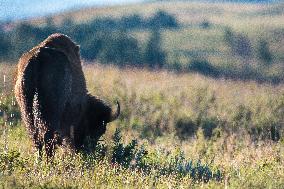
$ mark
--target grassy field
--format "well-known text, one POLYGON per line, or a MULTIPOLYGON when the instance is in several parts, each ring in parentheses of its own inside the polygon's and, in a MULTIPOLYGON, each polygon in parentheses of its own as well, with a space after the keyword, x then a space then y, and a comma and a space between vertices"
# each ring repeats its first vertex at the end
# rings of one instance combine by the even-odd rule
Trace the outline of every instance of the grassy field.
MULTIPOLYGON (((247 82, 211 79, 197 74, 177 74, 165 71, 152 71, 137 69, 119 69, 115 67, 94 65, 84 67, 89 91, 111 103, 118 99, 122 106, 122 114, 118 120, 110 124, 103 139, 109 150, 106 156, 103 160, 81 153, 76 155, 68 154, 64 149, 59 149, 54 163, 50 165, 37 161, 31 142, 27 136, 25 130, 16 119, 12 120, 15 124, 9 128, 5 135, 2 127, 0 159, 1 173, 0 179, 1 187, 8 188, 22 187, 45 188, 57 187, 76 188, 88 188, 94 186, 106 188, 168 188, 173 187, 190 188, 222 188, 226 186, 230 188, 282 188, 284 184, 284 168, 283 138, 277 142, 271 140, 271 126, 277 127, 282 136, 283 121, 284 85, 273 86, 268 84, 258 84, 254 82, 247 82), (153 162, 164 165, 170 164, 176 157, 180 157, 180 151, 184 152, 184 158, 196 163, 200 161, 203 165, 207 165, 213 171, 221 170, 222 175, 221 182, 213 179, 208 182, 203 182, 188 175, 183 176, 178 172, 171 172, 167 174, 160 174, 161 168, 153 166, 149 172, 144 172, 138 169, 128 168, 110 163, 113 146, 113 136, 116 128, 121 128, 122 143, 129 144, 135 137, 138 141, 138 150, 143 144, 149 153, 145 159, 152 166, 153 162), (5 143, 8 150, 4 150, 5 143), (256 132, 255 128, 260 128, 256 132)), ((1 70, 7 70, 1 73, 2 79, 4 73, 8 75, 7 80, 10 86, 12 67, 8 65, 1 65, 1 70)), ((14 109, 14 113, 18 111, 14 109)))
MULTIPOLYGON (((162 31, 163 47, 168 54, 168 65, 177 63, 185 68, 195 59, 206 60, 220 70, 226 71, 228 75, 235 73, 232 77, 208 77, 194 72, 172 71, 166 67, 159 70, 149 70, 145 68, 122 68, 90 62, 84 62, 84 71, 89 92, 114 105, 119 100, 122 111, 118 120, 108 125, 106 134, 102 138, 100 145, 96 149, 90 148, 92 153, 87 154, 83 152, 74 154, 66 149, 59 148, 53 163, 49 164, 39 160, 21 121, 18 108, 13 97, 13 79, 15 64, 0 63, 0 110, 5 110, 9 118, 4 119, 0 111, 0 188, 205 188, 284 188, 284 80, 284 17, 283 4, 251 4, 179 2, 169 2, 145 3, 137 5, 118 6, 102 8, 90 8, 85 10, 59 14, 53 17, 55 24, 60 24, 65 18, 72 18, 76 23, 86 22, 98 17, 112 17, 117 18, 135 13, 148 17, 160 9, 174 14, 182 25, 179 29, 162 31), (241 57, 233 55, 229 47, 224 40, 224 33, 227 28, 250 39, 252 51, 251 57, 241 57), (274 59, 271 64, 265 65, 258 59, 256 50, 258 42, 262 38, 267 40, 274 59), (123 157, 121 161, 113 160, 119 147, 130 153, 123 157), (205 20, 209 22, 209 28, 200 27, 205 20), (117 127, 121 132, 121 140, 117 140, 117 127), (237 77, 247 74, 249 79, 245 80, 237 77), (280 81, 272 84, 273 77, 280 81), (132 143, 135 138, 138 144, 132 143)), ((129 33, 144 43, 149 37, 149 30, 135 30, 129 33)), ((38 25, 44 25, 46 21, 45 17, 28 21, 38 25)))

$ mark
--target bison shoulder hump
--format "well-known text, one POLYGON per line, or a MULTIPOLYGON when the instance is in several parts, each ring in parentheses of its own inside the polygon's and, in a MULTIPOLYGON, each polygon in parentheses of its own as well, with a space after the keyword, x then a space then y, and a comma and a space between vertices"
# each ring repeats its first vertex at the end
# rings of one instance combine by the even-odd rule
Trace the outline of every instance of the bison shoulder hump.
POLYGON ((54 48, 46 47, 40 47, 38 52, 36 56, 39 59, 44 62, 59 62, 64 63, 62 62, 68 63, 69 61, 68 57, 61 51, 58 50, 54 48))

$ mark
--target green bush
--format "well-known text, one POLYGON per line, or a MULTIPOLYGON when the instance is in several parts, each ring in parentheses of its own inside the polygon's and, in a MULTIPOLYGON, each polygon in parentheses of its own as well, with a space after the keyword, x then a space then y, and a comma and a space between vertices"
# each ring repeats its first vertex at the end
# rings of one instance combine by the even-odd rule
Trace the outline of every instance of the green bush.
POLYGON ((240 56, 244 58, 249 58, 252 54, 252 49, 250 40, 246 35, 239 33, 233 32, 232 29, 228 28, 226 28, 224 32, 224 40, 226 44, 230 47, 231 51, 234 55, 240 56))
POLYGON ((153 29, 150 37, 148 40, 144 53, 144 57, 143 61, 144 61, 146 65, 152 68, 158 67, 159 68, 163 67, 166 61, 166 54, 164 50, 162 48, 161 39, 162 41, 160 31, 156 29, 153 29))
POLYGON ((0 175, 11 174, 16 169, 24 169, 25 165, 25 161, 24 158, 22 158, 20 153, 17 151, 11 150, 13 151, 3 152, 5 151, 0 151, 0 175))
POLYGON ((272 62, 272 53, 271 53, 269 48, 269 44, 266 40, 262 39, 260 40, 259 41, 257 47, 257 54, 258 58, 266 64, 268 64, 272 62))
POLYGON ((137 142, 136 140, 132 140, 129 144, 125 146, 121 143, 121 139, 120 130, 116 129, 116 130, 113 137, 114 144, 112 154, 112 163, 117 163, 123 166, 128 168, 129 167, 132 160, 134 160, 134 159, 137 152, 136 146, 137 148, 137 142))
POLYGON ((149 28, 156 28, 154 29, 161 28, 178 28, 179 26, 177 19, 172 15, 163 10, 159 10, 159 11, 155 13, 152 17, 149 18, 148 23, 149 28))
POLYGON ((210 76, 214 77, 218 77, 220 74, 219 70, 209 63, 208 61, 204 60, 200 60, 196 59, 198 60, 192 60, 189 64, 187 68, 188 71, 198 72, 199 73, 210 76))
POLYGON ((234 38, 234 34, 231 28, 225 28, 224 33, 224 41, 227 45, 231 47, 233 44, 234 38))
POLYGON ((211 23, 207 20, 203 20, 200 24, 200 27, 203 29, 209 29, 211 27, 211 23))
POLYGON ((134 15, 124 16, 120 19, 120 21, 121 27, 127 29, 143 29, 141 28, 145 27, 145 21, 141 16, 137 14, 132 14, 134 15))
POLYGON ((0 29, 0 50, 1 48, 0 53, 0 61, 4 61, 6 58, 10 57, 9 52, 10 54, 10 50, 12 45, 9 39, 9 38, 5 32, 0 29))
POLYGON ((191 118, 185 117, 183 117, 179 119, 178 118, 175 124, 176 135, 182 140, 188 139, 189 137, 194 136, 198 129, 198 127, 195 122, 190 119, 191 118))
POLYGON ((207 118, 203 118, 199 121, 200 129, 201 127, 203 131, 203 135, 207 138, 211 138, 213 136, 213 132, 215 128, 217 128, 219 124, 219 120, 215 117, 205 117, 207 118))
POLYGON ((112 33, 109 35, 104 35, 102 41, 103 41, 101 50, 98 55, 99 60, 104 63, 113 63, 121 66, 126 65, 132 64, 133 65, 137 65, 141 62, 140 53, 140 49, 138 45, 138 41, 134 38, 127 35, 128 34, 123 31, 121 31, 116 33, 112 33))

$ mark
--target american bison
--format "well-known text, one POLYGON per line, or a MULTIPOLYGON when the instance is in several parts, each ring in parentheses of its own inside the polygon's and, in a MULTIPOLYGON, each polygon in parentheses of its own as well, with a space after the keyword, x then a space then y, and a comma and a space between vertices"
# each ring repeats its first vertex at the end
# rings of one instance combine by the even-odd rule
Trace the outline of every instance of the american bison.
POLYGON ((66 35, 56 33, 51 35, 46 39, 21 57, 18 64, 15 86, 15 93, 16 99, 20 107, 22 118, 41 158, 43 146, 48 160, 53 157, 55 146, 60 145, 65 141, 73 149, 78 150, 83 147, 84 140, 88 137, 94 138, 96 142, 106 131, 106 124, 116 119, 120 113, 120 106, 117 101, 117 109, 114 113, 110 106, 96 97, 89 94, 86 88, 86 84, 80 60, 79 47, 66 35))

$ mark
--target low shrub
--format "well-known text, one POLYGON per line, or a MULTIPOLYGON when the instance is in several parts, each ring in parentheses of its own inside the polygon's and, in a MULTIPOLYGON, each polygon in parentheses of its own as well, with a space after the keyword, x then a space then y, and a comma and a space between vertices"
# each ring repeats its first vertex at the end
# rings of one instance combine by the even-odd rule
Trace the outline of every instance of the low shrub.
POLYGON ((195 135, 195 134, 198 129, 198 127, 194 121, 188 117, 184 117, 186 118, 181 118, 177 120, 175 125, 176 135, 182 140, 184 140, 190 137, 195 135))
POLYGON ((218 77, 220 73, 218 69, 216 68, 207 61, 205 60, 192 60, 188 66, 187 70, 188 69, 190 71, 201 73, 201 74, 210 76, 214 77, 218 77))

